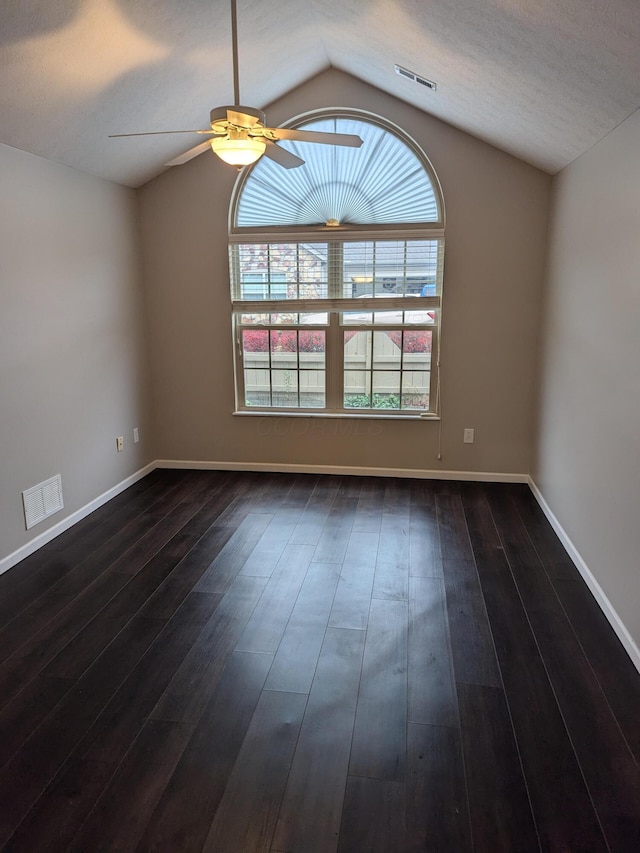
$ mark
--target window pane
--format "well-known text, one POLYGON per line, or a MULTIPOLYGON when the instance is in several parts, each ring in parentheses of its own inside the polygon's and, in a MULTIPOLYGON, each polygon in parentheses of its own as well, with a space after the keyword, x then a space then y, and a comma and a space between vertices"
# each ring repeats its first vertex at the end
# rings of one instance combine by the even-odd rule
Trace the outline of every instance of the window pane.
MULTIPOLYGON (((301 370, 299 375, 300 389, 300 406, 304 408, 322 408, 326 406, 325 381, 325 371, 320 369, 312 370, 301 370)), ((302 353, 301 355, 301 364, 302 362, 302 353)))
POLYGON ((263 272, 254 273, 243 270, 241 284, 241 299, 250 300, 285 299, 287 292, 287 284, 283 275, 275 273, 263 272))
POLYGON ((326 368, 326 331, 322 329, 242 329, 245 406, 301 408, 322 408, 326 406, 325 372, 326 368))
POLYGON ((239 317, 240 324, 245 325, 265 325, 269 323, 270 314, 241 314, 239 317))
POLYGON ((406 354, 422 354, 431 353, 432 349, 432 337, 433 333, 431 331, 409 330, 405 330, 402 334, 403 343, 402 344, 402 351, 406 354))
MULTIPOLYGON (((318 329, 298 331, 298 346, 300 350, 301 361, 303 355, 309 355, 312 353, 324 353, 325 349, 325 337, 326 333, 318 329)), ((315 359, 308 358, 307 363, 315 359)))
POLYGON ((429 393, 432 332, 428 330, 397 329, 382 331, 344 331, 344 407, 348 408, 401 410, 406 409, 423 410, 428 408, 429 393))
POLYGON ((292 312, 282 312, 280 313, 273 313, 269 315, 269 323, 276 325, 297 325, 299 321, 299 314, 292 312))
POLYGON ((372 349, 372 331, 344 331, 344 362, 345 370, 351 369, 353 370, 370 369, 371 365, 372 349))
POLYGON ((429 403, 429 393, 430 373, 426 371, 408 371, 404 370, 402 377, 402 391, 401 404, 403 409, 428 409, 429 403))
POLYGON ((401 377, 400 371, 386 371, 373 370, 373 376, 372 387, 373 393, 379 395, 390 394, 399 395, 400 391, 401 377))
POLYGON ((311 243, 269 244, 248 243, 231 245, 232 297, 236 300, 278 300, 328 298, 327 279, 328 254, 326 243, 315 244, 311 243))
MULTIPOLYGON (((297 353, 297 332, 294 330, 280 331, 270 330, 270 349, 272 353, 297 353)), ((293 362, 297 367, 297 359, 294 355, 293 362)))
POLYGON ((344 408, 360 408, 367 409, 371 408, 371 373, 368 371, 345 371, 344 382, 344 408))
POLYGON ((342 312, 341 321, 343 325, 368 325, 372 323, 373 316, 373 312, 361 311, 356 311, 352 312, 342 312))
POLYGON ((300 323, 307 325, 328 325, 329 321, 329 315, 326 313, 305 313, 300 315, 300 323))
POLYGON ((298 377, 297 370, 293 369, 272 369, 272 405, 280 407, 298 407, 298 377))
POLYGON ((373 367, 379 369, 396 370, 400 368, 401 360, 400 337, 402 333, 394 332, 381 332, 377 331, 373 333, 374 337, 373 344, 373 367))
POLYGON ((426 296, 436 296, 439 267, 441 263, 440 240, 379 240, 377 241, 347 242, 343 244, 343 297, 426 296))
POLYGON ((410 324, 433 324, 435 321, 435 310, 418 310, 416 311, 408 311, 404 312, 404 322, 410 324))
POLYGON ((243 351, 244 354, 251 352, 268 352, 269 331, 265 330, 248 330, 244 329, 242 333, 243 351))

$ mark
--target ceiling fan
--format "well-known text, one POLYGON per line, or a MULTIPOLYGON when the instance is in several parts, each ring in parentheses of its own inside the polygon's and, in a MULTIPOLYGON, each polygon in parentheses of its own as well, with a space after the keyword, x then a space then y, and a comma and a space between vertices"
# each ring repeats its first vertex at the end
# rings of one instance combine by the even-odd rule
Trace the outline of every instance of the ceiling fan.
POLYGON ((142 133, 112 134, 110 138, 181 133, 193 133, 210 137, 169 162, 167 166, 182 165, 210 148, 224 161, 240 169, 255 162, 264 155, 285 168, 294 168, 305 164, 303 159, 276 144, 282 140, 289 140, 357 147, 362 146, 362 140, 358 135, 266 127, 266 115, 261 110, 240 105, 238 61, 237 17, 236 0, 231 0, 232 50, 234 93, 234 104, 213 108, 210 113, 210 129, 202 130, 159 131, 142 133))

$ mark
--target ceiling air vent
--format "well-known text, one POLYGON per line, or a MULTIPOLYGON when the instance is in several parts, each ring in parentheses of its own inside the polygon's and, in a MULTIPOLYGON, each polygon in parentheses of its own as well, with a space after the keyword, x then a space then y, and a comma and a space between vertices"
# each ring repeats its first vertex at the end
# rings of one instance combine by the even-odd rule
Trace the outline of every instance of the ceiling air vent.
POLYGON ((57 475, 37 485, 22 492, 26 529, 28 529, 64 507, 62 493, 61 474, 57 475))
POLYGON ((394 66, 395 72, 399 75, 424 86, 433 91, 437 90, 437 84, 433 81, 418 75, 416 73, 396 64, 394 66))

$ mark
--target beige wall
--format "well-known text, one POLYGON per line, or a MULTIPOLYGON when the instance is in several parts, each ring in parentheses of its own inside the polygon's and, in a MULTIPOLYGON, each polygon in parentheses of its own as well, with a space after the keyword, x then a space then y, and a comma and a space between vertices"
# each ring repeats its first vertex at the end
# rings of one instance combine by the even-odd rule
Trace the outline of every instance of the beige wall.
POLYGON ((0 560, 115 485, 154 458, 151 441, 140 266, 137 204, 134 192, 0 144, 1 191, 0 196, 0 560), (26 532, 20 492, 58 473, 62 475, 65 509, 26 532), (115 453, 115 436, 125 435, 125 452, 115 453), (133 447, 132 427, 139 426, 142 442, 133 447))
POLYGON ((640 647, 640 169, 640 112, 636 114, 557 176, 554 188, 555 199, 545 312, 537 456, 532 474, 547 503, 634 640, 640 647))
POLYGON ((438 424, 431 422, 234 417, 227 247, 227 216, 236 173, 208 153, 162 175, 140 190, 145 274, 149 308, 158 457, 163 459, 248 463, 341 466, 528 474, 532 444, 532 391, 551 177, 334 69, 318 76, 267 109, 269 122, 278 123, 312 109, 328 106, 348 106, 369 110, 390 119, 410 133, 429 155, 442 183, 447 212, 442 376, 443 402, 443 460, 436 461, 438 424), (463 428, 476 428, 476 444, 462 445, 463 428))

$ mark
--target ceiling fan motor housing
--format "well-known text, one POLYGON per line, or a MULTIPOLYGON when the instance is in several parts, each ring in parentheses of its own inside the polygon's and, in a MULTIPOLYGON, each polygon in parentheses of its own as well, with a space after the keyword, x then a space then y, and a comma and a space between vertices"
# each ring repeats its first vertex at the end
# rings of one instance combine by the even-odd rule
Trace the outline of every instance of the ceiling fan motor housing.
POLYGON ((263 127, 266 123, 266 117, 264 112, 255 108, 252 108, 239 105, 228 105, 216 107, 210 111, 210 122, 212 130, 217 133, 226 133, 229 126, 243 127, 249 129, 257 125, 263 127))

